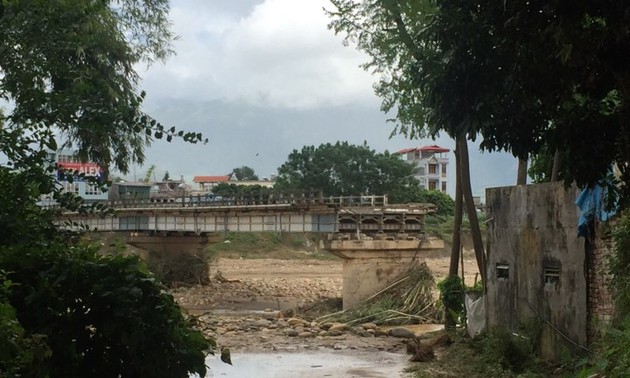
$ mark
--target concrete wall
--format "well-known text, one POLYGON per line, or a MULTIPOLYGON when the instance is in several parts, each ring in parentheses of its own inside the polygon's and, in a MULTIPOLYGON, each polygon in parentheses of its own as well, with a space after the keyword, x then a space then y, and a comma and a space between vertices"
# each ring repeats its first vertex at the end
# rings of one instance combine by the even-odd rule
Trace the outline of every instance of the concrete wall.
POLYGON ((444 248, 443 240, 429 238, 421 243, 419 239, 407 240, 334 240, 326 242, 325 249, 343 259, 343 308, 348 309, 395 282, 402 274, 422 263, 430 251, 444 248))
POLYGON ((489 326, 505 326, 513 330, 521 323, 533 318, 540 319, 544 325, 541 337, 540 352, 543 357, 551 359, 559 358, 563 345, 575 349, 560 333, 580 345, 587 345, 587 283, 585 271, 585 239, 577 237, 577 208, 574 203, 578 193, 576 188, 566 189, 561 182, 532 185, 486 189, 488 219, 487 278, 487 318, 489 326))

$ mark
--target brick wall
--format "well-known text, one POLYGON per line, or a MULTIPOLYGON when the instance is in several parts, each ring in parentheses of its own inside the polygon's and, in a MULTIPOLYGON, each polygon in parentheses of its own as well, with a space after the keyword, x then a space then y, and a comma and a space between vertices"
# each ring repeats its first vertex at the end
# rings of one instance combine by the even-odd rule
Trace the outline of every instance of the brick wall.
POLYGON ((588 299, 587 303, 589 314, 588 313, 587 334, 589 344, 596 340, 599 335, 599 331, 603 325, 609 324, 612 319, 614 312, 614 308, 612 294, 609 286, 612 277, 608 271, 608 259, 612 253, 613 243, 610 231, 614 224, 614 220, 603 225, 599 224, 594 227, 594 231, 586 244, 586 262, 588 293, 588 299))

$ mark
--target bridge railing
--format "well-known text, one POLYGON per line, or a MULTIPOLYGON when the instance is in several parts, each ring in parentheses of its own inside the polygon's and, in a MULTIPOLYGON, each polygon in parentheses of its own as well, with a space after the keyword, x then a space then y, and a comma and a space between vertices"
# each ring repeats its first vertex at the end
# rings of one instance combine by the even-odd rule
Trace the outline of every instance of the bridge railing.
MULTIPOLYGON (((194 207, 205 208, 239 206, 299 205, 297 206, 319 205, 348 207, 363 206, 384 206, 388 204, 387 195, 332 196, 324 196, 319 192, 289 192, 287 193, 276 193, 264 196, 248 195, 229 197, 218 196, 210 194, 204 194, 175 197, 147 198, 130 198, 105 201, 101 201, 104 205, 115 209, 136 208, 185 208, 194 207)), ((53 204, 45 207, 57 207, 53 204)))

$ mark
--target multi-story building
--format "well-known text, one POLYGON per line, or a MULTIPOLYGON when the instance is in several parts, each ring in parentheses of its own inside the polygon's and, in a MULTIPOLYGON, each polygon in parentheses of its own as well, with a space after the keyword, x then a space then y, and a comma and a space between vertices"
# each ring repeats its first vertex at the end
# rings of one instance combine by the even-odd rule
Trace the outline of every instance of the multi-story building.
POLYGON ((443 148, 436 145, 404 149, 396 152, 402 159, 415 166, 414 176, 419 180, 421 189, 438 190, 443 192, 447 192, 447 175, 448 155, 449 149, 443 148))
MULTIPOLYGON (((58 184, 61 188, 63 192, 71 192, 77 194, 87 201, 99 201, 108 199, 108 192, 102 192, 97 183, 91 183, 84 178, 90 176, 99 177, 105 172, 99 165, 89 162, 81 162, 76 155, 76 151, 63 150, 54 152, 50 152, 49 155, 50 160, 55 162, 57 168, 55 172, 58 184), (75 175, 70 182, 67 178, 68 175, 72 175, 72 171, 82 175, 75 175)), ((50 194, 42 198, 42 202, 51 201, 50 194)))

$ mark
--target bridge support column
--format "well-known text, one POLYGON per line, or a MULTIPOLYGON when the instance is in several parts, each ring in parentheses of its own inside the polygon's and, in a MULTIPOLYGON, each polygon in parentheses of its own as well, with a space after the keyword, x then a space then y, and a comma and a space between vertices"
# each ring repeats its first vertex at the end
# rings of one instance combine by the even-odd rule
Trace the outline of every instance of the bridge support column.
POLYGON ((207 236, 173 234, 158 235, 146 233, 131 233, 125 237, 125 243, 140 249, 138 254, 147 264, 150 270, 164 282, 171 283, 205 284, 210 281, 208 261, 204 249, 209 243, 214 242, 216 238, 207 236))
POLYGON ((330 240, 325 245, 325 249, 343 259, 343 310, 350 308, 391 284, 408 269, 422 262, 427 252, 431 250, 444 248, 444 241, 434 238, 427 238, 422 241, 418 239, 406 240, 330 240))

